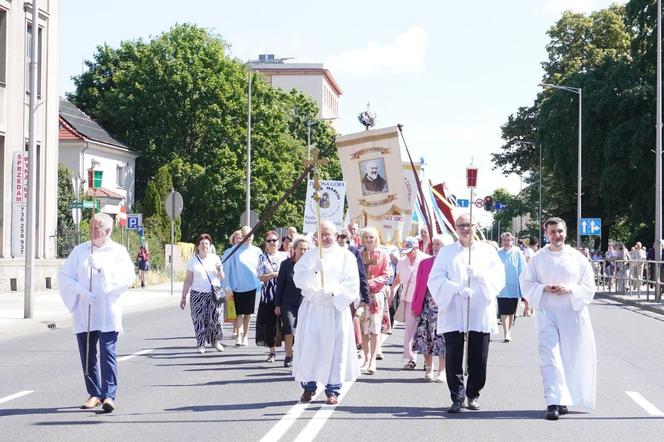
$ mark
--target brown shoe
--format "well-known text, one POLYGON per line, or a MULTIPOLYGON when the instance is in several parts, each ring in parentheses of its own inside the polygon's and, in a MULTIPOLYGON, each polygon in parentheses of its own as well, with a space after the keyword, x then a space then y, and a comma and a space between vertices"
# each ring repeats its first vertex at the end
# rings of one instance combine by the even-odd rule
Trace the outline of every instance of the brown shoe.
POLYGON ((338 403, 338 399, 336 395, 333 394, 327 397, 327 399, 326 404, 331 405, 335 405, 338 403))
POLYGON ((310 402, 315 393, 315 391, 311 391, 305 390, 300 398, 300 401, 303 402, 310 402))
POLYGON ((110 412, 114 411, 115 407, 113 400, 111 398, 108 398, 104 399, 102 407, 104 411, 109 412, 110 412))
POLYGON ((100 399, 94 396, 90 396, 81 407, 81 409, 93 409, 99 406, 101 403, 100 399))

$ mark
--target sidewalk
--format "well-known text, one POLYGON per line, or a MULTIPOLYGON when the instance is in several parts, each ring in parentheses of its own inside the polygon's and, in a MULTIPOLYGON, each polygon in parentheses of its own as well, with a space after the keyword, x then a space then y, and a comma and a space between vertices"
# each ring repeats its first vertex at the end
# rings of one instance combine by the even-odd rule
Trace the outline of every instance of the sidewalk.
MULTIPOLYGON (((67 310, 62 301, 58 290, 43 290, 35 293, 33 301, 33 318, 24 319, 24 292, 17 292, 0 294, 0 341, 18 336, 46 331, 55 328, 65 328, 71 326, 71 315, 67 310)), ((173 297, 170 292, 170 280, 169 282, 143 288, 130 289, 122 296, 123 312, 128 313, 170 306, 176 307, 179 303, 182 286, 182 282, 174 282, 173 297)))
POLYGON ((596 294, 596 298, 606 298, 619 303, 635 307, 655 313, 664 315, 664 302, 655 302, 654 298, 654 293, 651 291, 648 297, 646 291, 638 292, 628 292, 624 294, 613 292, 598 292, 596 294))

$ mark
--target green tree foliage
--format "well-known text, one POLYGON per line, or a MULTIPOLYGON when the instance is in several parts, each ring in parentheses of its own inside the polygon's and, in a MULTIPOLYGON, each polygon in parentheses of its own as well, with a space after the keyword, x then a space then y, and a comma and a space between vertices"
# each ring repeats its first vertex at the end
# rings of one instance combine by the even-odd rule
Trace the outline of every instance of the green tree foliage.
MULTIPOLYGON (((624 6, 616 5, 587 15, 568 12, 549 30, 548 60, 542 64, 545 71, 543 82, 583 88, 582 217, 602 217, 604 247, 614 224, 620 223, 619 231, 641 232, 643 243, 651 243, 647 236, 652 235, 654 184, 651 148, 654 144, 654 60, 652 30, 655 22, 654 1, 632 0, 624 6)), ((568 220, 568 238, 575 238, 578 137, 578 94, 547 88, 537 95, 533 106, 519 108, 502 127, 502 137, 505 143, 493 157, 495 165, 505 173, 528 171, 529 188, 525 190, 523 210, 535 213, 538 194, 539 146, 543 152, 544 208, 546 214, 560 216, 568 220)))
POLYGON ((57 244, 58 256, 63 257, 67 256, 73 247, 77 244, 76 227, 72 217, 72 211, 69 207, 69 204, 75 202, 76 198, 72 186, 72 174, 70 170, 62 164, 58 164, 58 203, 57 226, 58 233, 57 240, 57 244))
MULTIPOLYGON (((247 97, 248 77, 246 65, 225 55, 227 45, 220 37, 192 24, 180 24, 150 41, 124 41, 117 49, 106 45, 99 46, 92 60, 86 62, 87 70, 75 79, 76 90, 69 98, 116 137, 138 151, 136 185, 138 198, 143 200, 160 167, 167 166, 174 186, 183 196, 184 206, 181 229, 183 240, 192 241, 198 233, 209 232, 217 241, 239 227, 240 214, 244 211, 246 148, 247 97)), ((302 161, 306 154, 306 119, 315 119, 318 109, 314 101, 298 92, 272 89, 260 73, 252 72, 252 209, 262 214, 280 197, 302 170, 302 161)), ((333 163, 327 172, 332 179, 341 175, 334 145, 334 132, 324 123, 312 128, 312 140, 333 163)), ((303 188, 278 211, 270 225, 300 224, 305 196, 303 188)), ((156 187, 162 198, 170 189, 157 181, 156 187)), ((153 206, 156 202, 151 195, 151 201, 143 203, 153 206)))

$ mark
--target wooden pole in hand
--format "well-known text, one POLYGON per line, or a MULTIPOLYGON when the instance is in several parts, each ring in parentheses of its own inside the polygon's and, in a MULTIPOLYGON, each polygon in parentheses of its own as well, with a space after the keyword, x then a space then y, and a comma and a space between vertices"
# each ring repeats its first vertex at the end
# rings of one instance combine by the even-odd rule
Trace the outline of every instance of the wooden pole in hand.
MULTIPOLYGON (((319 192, 322 188, 319 181, 318 167, 321 165, 327 165, 330 161, 324 158, 319 160, 318 156, 319 152, 317 148, 313 148, 311 151, 311 159, 304 161, 305 167, 312 167, 314 182, 313 186, 314 192, 311 198, 315 201, 316 209, 317 231, 317 238, 319 253, 319 259, 323 259, 320 208, 320 201, 321 197, 319 192)), ((324 281, 323 268, 320 269, 321 285, 322 289, 324 286, 324 281)))
MULTIPOLYGON (((477 168, 472 165, 472 159, 471 164, 466 170, 467 186, 470 190, 469 211, 470 234, 470 238, 468 254, 468 265, 471 265, 471 256, 472 244, 474 237, 474 232, 472 215, 474 202, 474 188, 476 187, 477 177, 477 168)), ((467 301, 466 329, 464 339, 464 355, 463 364, 464 376, 468 376, 468 364, 469 342, 469 332, 470 310, 470 296, 467 301)), ((471 280, 468 276, 468 288, 470 288, 471 280)))

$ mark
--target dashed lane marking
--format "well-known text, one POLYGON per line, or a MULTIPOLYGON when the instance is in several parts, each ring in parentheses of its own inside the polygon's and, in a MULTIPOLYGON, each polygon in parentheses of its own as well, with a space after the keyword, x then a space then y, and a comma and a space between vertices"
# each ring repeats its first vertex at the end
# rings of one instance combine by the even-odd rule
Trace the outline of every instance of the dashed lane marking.
POLYGON ((655 406, 641 395, 640 393, 632 391, 625 391, 626 394, 649 414, 653 416, 664 416, 664 413, 655 406))
MULTIPOLYGON (((280 439, 297 420, 311 403, 306 403, 299 402, 293 406, 279 421, 259 442, 278 442, 280 439)), ((323 390, 319 388, 312 400, 312 402, 318 398, 321 394, 323 390)))
MULTIPOLYGON (((305 442, 314 441, 318 433, 322 429, 326 422, 333 413, 337 405, 323 405, 315 414, 309 422, 296 438, 294 442, 305 442)), ((352 381, 343 384, 339 397, 339 402, 341 402, 348 391, 352 386, 354 382, 352 381)))
POLYGON ((133 358, 139 356, 146 354, 153 351, 155 349, 145 349, 140 351, 139 351, 130 355, 125 356, 117 358, 117 361, 120 362, 128 360, 133 358))
POLYGON ((35 391, 25 390, 27 391, 23 391, 1 398, 0 399, 0 404, 5 403, 18 398, 25 396, 34 392, 35 391))

